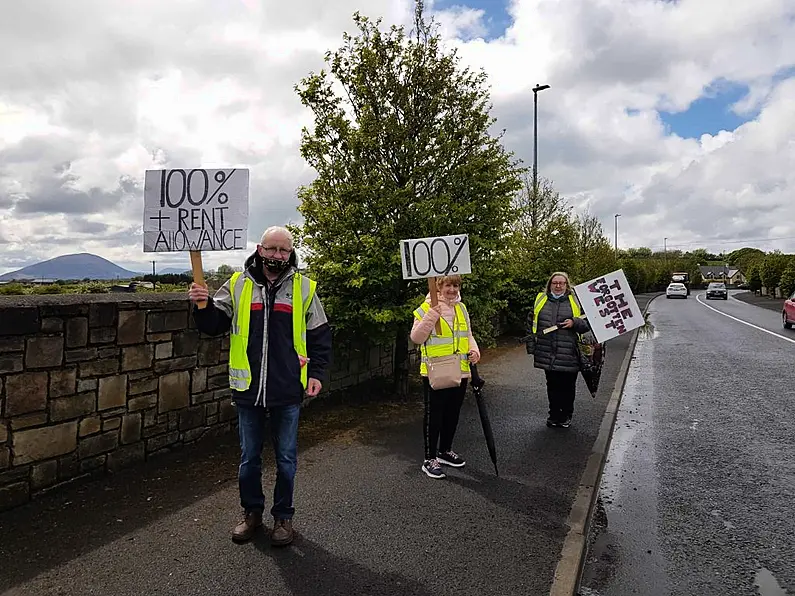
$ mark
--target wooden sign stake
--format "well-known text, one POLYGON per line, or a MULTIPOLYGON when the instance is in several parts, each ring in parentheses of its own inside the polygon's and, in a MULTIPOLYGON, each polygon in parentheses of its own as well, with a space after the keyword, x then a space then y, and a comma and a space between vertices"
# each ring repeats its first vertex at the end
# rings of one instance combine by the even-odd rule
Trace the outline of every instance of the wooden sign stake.
MULTIPOLYGON (((428 277, 428 287, 431 303, 431 307, 435 307, 438 303, 436 279, 435 277, 428 277)), ((436 326, 435 330, 437 335, 441 335, 442 332, 441 327, 441 318, 436 322, 436 326)))
MULTIPOLYGON (((200 251, 191 250, 190 254, 192 270, 194 283, 206 287, 203 272, 202 256, 200 251)), ((197 303, 198 309, 203 309, 207 307, 207 301, 197 303)))

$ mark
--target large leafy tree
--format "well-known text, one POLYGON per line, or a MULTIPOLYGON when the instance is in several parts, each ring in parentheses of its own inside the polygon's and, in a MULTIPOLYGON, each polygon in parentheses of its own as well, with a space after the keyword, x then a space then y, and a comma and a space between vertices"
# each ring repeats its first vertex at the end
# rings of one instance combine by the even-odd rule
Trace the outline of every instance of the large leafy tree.
POLYGON ((622 269, 633 292, 638 293, 642 293, 645 289, 643 285, 641 277, 642 273, 642 269, 638 264, 636 260, 623 256, 617 265, 622 269))
POLYGON ((702 265, 707 265, 709 262, 717 260, 719 257, 713 253, 708 252, 705 248, 699 248, 694 250, 689 253, 696 261, 702 265))
POLYGON ((570 207, 565 200, 554 188, 550 180, 540 179, 535 193, 529 177, 525 175, 522 187, 513 198, 513 217, 501 259, 504 263, 507 283, 502 290, 502 295, 508 305, 509 325, 514 331, 523 331, 526 314, 533 304, 536 293, 542 289, 549 275, 555 271, 572 271, 576 261, 576 246, 577 230, 570 207))
POLYGON ((761 273, 761 264, 758 262, 752 262, 748 267, 746 273, 749 289, 754 292, 760 291, 763 285, 761 273))
POLYGON ((308 75, 296 88, 302 102, 314 114, 314 127, 302 131, 301 154, 318 174, 314 182, 299 189, 300 209, 305 221, 298 231, 310 271, 320 281, 330 319, 340 339, 359 333, 381 341, 396 342, 396 382, 405 380, 411 313, 428 289, 426 281, 405 282, 401 275, 399 240, 467 232, 474 274, 465 278, 464 296, 478 337, 491 335, 490 319, 504 304, 494 299, 504 279, 497 257, 511 217, 511 199, 519 187, 521 172, 512 156, 490 132, 493 123, 485 73, 462 68, 455 53, 444 49, 432 23, 425 20, 422 1, 417 1, 413 32, 397 26, 382 32, 380 23, 355 13, 356 35, 344 34, 342 48, 326 54, 327 70, 308 75))
POLYGON ((782 275, 788 264, 788 258, 779 251, 774 251, 764 257, 761 263, 759 271, 761 279, 763 285, 771 296, 776 297, 776 290, 781 279, 782 275))
POLYGON ((765 254, 761 249, 749 247, 744 247, 731 252, 727 257, 727 261, 732 265, 736 266, 742 271, 747 274, 747 270, 752 264, 763 261, 765 254))
POLYGON ((576 220, 577 252, 577 260, 576 267, 572 272, 577 283, 581 283, 605 274, 617 268, 617 262, 615 250, 605 235, 601 224, 597 218, 591 214, 586 212, 579 215, 576 220))
POLYGON ((790 262, 786 268, 782 273, 779 284, 784 298, 789 297, 795 290, 795 260, 790 260, 790 262))
POLYGON ((636 247, 634 248, 629 248, 625 251, 628 257, 636 259, 647 259, 652 257, 652 249, 645 247, 636 247))

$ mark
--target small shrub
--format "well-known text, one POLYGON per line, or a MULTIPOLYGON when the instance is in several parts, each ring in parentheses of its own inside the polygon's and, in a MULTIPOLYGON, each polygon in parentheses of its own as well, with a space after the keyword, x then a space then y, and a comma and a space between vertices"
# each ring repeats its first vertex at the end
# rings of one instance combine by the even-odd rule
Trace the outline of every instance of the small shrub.
POLYGON ((86 294, 87 293, 107 293, 108 289, 105 285, 99 282, 91 282, 87 283, 83 283, 78 285, 76 293, 86 294))
POLYGON ((20 295, 25 294, 25 290, 23 285, 19 283, 7 283, 9 284, 0 285, 0 295, 20 295))
POLYGON ((52 285, 47 285, 37 286, 33 288, 32 293, 33 294, 41 295, 60 294, 64 293, 63 288, 59 285, 54 284, 52 285))

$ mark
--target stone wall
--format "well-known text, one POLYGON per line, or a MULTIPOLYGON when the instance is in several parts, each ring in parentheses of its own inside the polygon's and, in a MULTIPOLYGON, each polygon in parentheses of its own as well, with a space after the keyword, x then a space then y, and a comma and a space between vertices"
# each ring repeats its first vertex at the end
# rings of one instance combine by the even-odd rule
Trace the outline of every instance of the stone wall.
MULTIPOLYGON (((227 377, 228 338, 202 337, 194 327, 184 294, 0 296, 0 509, 11 507, 75 478, 116 470, 174 447, 231 430, 237 421, 227 377)), ((326 391, 342 389, 374 377, 389 375, 393 372, 393 347, 366 346, 349 350, 333 370, 326 391)))

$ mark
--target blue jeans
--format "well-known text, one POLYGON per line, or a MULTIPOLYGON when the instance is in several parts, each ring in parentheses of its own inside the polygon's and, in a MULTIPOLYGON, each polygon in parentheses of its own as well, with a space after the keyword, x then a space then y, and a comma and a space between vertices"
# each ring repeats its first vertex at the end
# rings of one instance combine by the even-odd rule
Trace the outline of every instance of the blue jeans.
MULTIPOLYGON (((270 418, 270 433, 277 466, 277 472, 271 515, 277 519, 292 519, 294 513, 293 500, 294 482, 297 466, 297 436, 300 405, 269 408, 270 418)), ((241 453, 241 462, 239 468, 239 486, 241 505, 245 511, 264 511, 264 496, 262 488, 262 450, 264 445, 267 415, 265 408, 257 406, 237 404, 241 453)))

